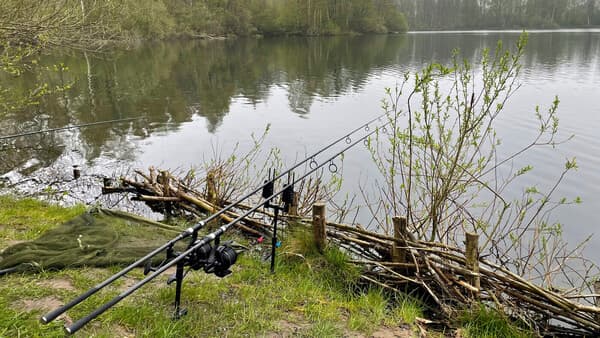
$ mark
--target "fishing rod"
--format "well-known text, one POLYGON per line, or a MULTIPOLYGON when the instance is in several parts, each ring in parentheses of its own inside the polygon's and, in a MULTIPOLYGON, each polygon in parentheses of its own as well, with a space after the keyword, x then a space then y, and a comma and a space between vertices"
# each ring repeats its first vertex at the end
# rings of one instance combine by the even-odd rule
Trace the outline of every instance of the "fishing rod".
MULTIPOLYGON (((205 236, 200 240, 196 240, 183 252, 173 255, 170 259, 140 281, 131 286, 120 294, 69 326, 65 326, 65 331, 69 334, 73 334, 85 325, 158 276, 171 267, 177 265, 175 280, 176 282, 175 319, 186 312, 179 309, 182 283, 184 275, 183 270, 185 265, 189 265, 194 270, 204 269, 206 273, 214 273, 219 277, 223 277, 231 272, 228 268, 235 263, 237 256, 234 250, 226 244, 220 246, 220 236, 238 222, 285 192, 289 185, 266 197, 264 201, 258 204, 228 223, 222 226, 213 232, 205 236), (212 241, 216 242, 213 246, 209 245, 212 241)), ((379 130, 377 128, 355 141, 350 143, 340 151, 321 163, 316 165, 299 177, 291 180, 292 185, 301 181, 327 164, 331 165, 336 158, 359 143, 365 140, 379 130)))
MULTIPOLYGON (((107 279, 91 288, 68 303, 46 314, 40 318, 40 321, 45 324, 49 323, 65 312, 121 277, 125 275, 135 268, 146 262, 153 257, 167 249, 172 248, 174 244, 190 236, 196 237, 198 231, 211 221, 228 211, 263 189, 269 184, 269 180, 262 185, 239 199, 235 202, 230 204, 217 212, 198 222, 193 226, 188 228, 171 240, 144 256, 107 279)), ((287 174, 309 161, 309 167, 313 167, 315 162, 315 157, 319 155, 342 141, 348 143, 352 141, 351 136, 362 129, 369 130, 369 125, 387 115, 385 113, 372 119, 330 143, 278 175, 275 175, 270 181, 274 181, 283 177, 287 174)), ((390 123, 388 121, 383 127, 390 123)), ((193 242, 194 241, 190 241, 190 246, 193 242)))
POLYGON ((123 122, 141 119, 145 117, 136 117, 134 118, 128 118, 108 120, 88 123, 76 125, 54 128, 46 129, 41 130, 3 136, 0 136, 0 140, 5 140, 34 135, 36 134, 49 133, 59 131, 72 129, 76 129, 98 125, 114 123, 123 122))

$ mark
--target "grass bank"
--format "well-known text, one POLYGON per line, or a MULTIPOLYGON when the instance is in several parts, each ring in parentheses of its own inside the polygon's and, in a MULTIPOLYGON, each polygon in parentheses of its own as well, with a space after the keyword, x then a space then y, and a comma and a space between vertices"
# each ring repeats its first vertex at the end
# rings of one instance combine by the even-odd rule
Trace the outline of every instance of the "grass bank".
MULTIPOLYGON (((164 274, 85 327, 76 335, 83 337, 252 337, 256 336, 281 337, 417 337, 420 333, 415 323, 417 317, 424 317, 424 305, 407 295, 393 299, 380 290, 359 288, 355 282, 359 273, 345 262, 345 255, 338 250, 332 248, 323 255, 317 253, 306 230, 288 236, 280 250, 276 274, 269 274, 269 262, 262 259, 269 246, 249 245, 252 249, 241 255, 230 276, 222 279, 199 272, 192 272, 185 278, 182 299, 188 315, 177 321, 171 321, 174 285, 166 285, 167 279, 174 271, 164 274)), ((64 337, 63 325, 87 314, 143 277, 141 269, 134 271, 49 325, 41 325, 38 318, 44 313, 61 305, 120 270, 120 267, 98 268, 89 267, 31 274, 16 274, 0 277, 0 337, 64 337)), ((49 205, 35 200, 0 196, 0 250, 17 242, 35 238, 45 231, 83 212, 85 208, 81 206, 66 208, 49 205)), ((526 337, 531 335, 508 324, 507 320, 493 311, 483 307, 457 317, 456 330, 449 330, 447 335, 462 337, 526 337)), ((444 337, 445 333, 429 331, 427 337, 444 337)))
MULTIPOLYGON (((358 336, 387 335, 413 336, 411 325, 417 316, 423 316, 421 308, 417 301, 407 298, 392 305, 380 290, 374 289, 359 292, 351 291, 350 283, 339 276, 351 278, 352 270, 342 274, 343 263, 339 252, 332 250, 324 256, 285 254, 286 250, 302 247, 302 239, 284 248, 275 275, 268 273, 269 263, 261 259, 267 247, 254 246, 252 250, 243 254, 233 268, 234 273, 224 279, 198 272, 192 272, 185 278, 182 299, 190 313, 178 322, 170 319, 175 285, 166 286, 166 281, 169 274, 165 274, 130 297, 83 329, 78 335, 103 337, 126 336, 178 337, 249 336, 358 336)), ((142 277, 141 268, 76 308, 50 325, 39 324, 39 316, 67 301, 118 271, 119 267, 105 269, 91 268, 58 270, 34 274, 16 274, 0 277, 0 336, 54 337, 64 336, 62 325, 82 316, 120 292, 142 277)), ((33 200, 18 200, 8 197, 0 197, 0 248, 4 248, 18 241, 32 239, 48 229, 84 211, 83 207, 63 208, 49 205, 33 200)))

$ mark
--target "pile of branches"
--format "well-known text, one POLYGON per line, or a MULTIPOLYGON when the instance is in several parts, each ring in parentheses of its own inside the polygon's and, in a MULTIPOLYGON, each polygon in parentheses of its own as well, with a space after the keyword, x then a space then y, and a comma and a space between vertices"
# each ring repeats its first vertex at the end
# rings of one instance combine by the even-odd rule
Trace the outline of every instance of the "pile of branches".
MULTIPOLYGON (((467 233, 466 248, 461 248, 437 242, 418 240, 408 231, 404 220, 404 226, 395 227, 395 237, 365 230, 360 227, 327 222, 325 230, 329 243, 345 250, 351 258, 350 262, 361 269, 361 278, 364 282, 403 294, 407 290, 420 290, 425 299, 432 303, 433 307, 440 310, 440 320, 453 318, 459 312, 470 306, 482 303, 491 305, 512 319, 525 324, 541 335, 552 335, 594 336, 600 334, 600 307, 592 305, 600 299, 598 294, 583 295, 571 290, 547 289, 534 284, 503 266, 487 260, 478 253, 477 235, 467 233)), ((142 201, 154 211, 169 215, 192 216, 200 219, 230 204, 219 191, 219 173, 209 173, 201 179, 187 175, 182 178, 175 177, 168 172, 150 168, 148 174, 137 170, 135 179, 121 178, 118 186, 114 186, 110 180, 105 180, 102 194, 125 193, 135 193, 134 200, 142 201)), ((267 211, 261 210, 235 224, 245 235, 271 237, 271 223, 273 215, 267 211)), ((239 213, 251 209, 250 205, 238 204, 232 210, 221 215, 221 220, 228 223, 239 217, 239 213)), ((309 219, 294 217, 295 221, 309 223, 309 219)), ((600 292, 600 283, 596 282, 595 294, 600 292)))
MULTIPOLYGON (((132 179, 121 177, 118 185, 115 186, 113 181, 109 179, 104 180, 103 194, 126 193, 131 193, 135 194, 132 200, 143 201, 152 211, 162 213, 168 216, 191 217, 201 219, 228 205, 228 201, 219 200, 216 193, 216 184, 208 174, 207 191, 198 191, 195 187, 199 182, 188 175, 182 178, 175 177, 167 171, 161 171, 151 167, 148 173, 136 170, 136 176, 132 179)), ((272 215, 268 211, 258 210, 253 214, 257 217, 245 217, 235 225, 242 233, 252 236, 270 236, 271 231, 268 221, 272 215)), ((228 223, 239 217, 237 211, 229 211, 220 215, 220 221, 228 223)), ((242 211, 250 209, 248 205, 238 204, 235 209, 242 211)), ((217 227, 217 224, 208 224, 209 227, 217 227)))
POLYGON ((396 238, 367 231, 353 226, 331 223, 327 223, 327 234, 330 242, 348 250, 354 258, 351 262, 363 268, 362 279, 368 282, 396 292, 418 288, 440 309, 444 318, 451 318, 456 312, 472 304, 486 303, 492 305, 510 318, 526 324, 542 335, 551 335, 595 336, 600 334, 600 307, 591 305, 600 298, 597 294, 583 295, 573 294, 569 291, 550 290, 539 287, 519 276, 502 266, 479 257, 476 244, 473 251, 433 242, 417 240, 407 232, 396 238), (400 251, 400 257, 394 257, 394 250, 400 251))

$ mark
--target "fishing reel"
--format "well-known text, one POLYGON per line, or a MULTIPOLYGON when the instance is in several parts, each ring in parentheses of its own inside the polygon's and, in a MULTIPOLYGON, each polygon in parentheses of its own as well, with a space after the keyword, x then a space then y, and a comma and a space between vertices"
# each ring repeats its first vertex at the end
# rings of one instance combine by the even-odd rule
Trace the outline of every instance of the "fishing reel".
POLYGON ((214 273, 218 277, 222 278, 230 274, 232 272, 228 269, 236 262, 237 258, 237 253, 231 246, 227 245, 220 245, 215 249, 213 254, 209 258, 207 264, 204 265, 204 271, 207 273, 214 273))
POLYGON ((189 257, 189 266, 194 270, 199 270, 203 268, 208 260, 212 251, 212 247, 210 243, 206 243, 192 252, 189 257))
MULTIPOLYGON (((213 245, 207 243, 203 244, 193 251, 181 261, 180 265, 187 266, 196 271, 202 269, 206 273, 211 273, 221 278, 227 276, 232 272, 228 269, 236 263, 238 254, 232 246, 232 242, 228 241, 219 246, 218 241, 213 245)), ((144 267, 144 275, 156 271, 161 267, 173 259, 179 256, 179 253, 175 253, 170 247, 167 251, 167 258, 157 266, 152 266, 151 261, 147 261, 144 267)), ((178 277, 171 277, 166 284, 171 284, 178 277)), ((193 246, 199 243, 198 240, 191 245, 193 246)))
POLYGON ((229 269, 237 260, 238 255, 234 248, 231 246, 232 242, 228 241, 221 245, 219 245, 217 241, 214 246, 209 243, 205 243, 192 252, 192 253, 188 259, 189 263, 188 264, 192 269, 197 270, 203 269, 205 273, 214 274, 218 277, 222 278, 232 273, 229 269))

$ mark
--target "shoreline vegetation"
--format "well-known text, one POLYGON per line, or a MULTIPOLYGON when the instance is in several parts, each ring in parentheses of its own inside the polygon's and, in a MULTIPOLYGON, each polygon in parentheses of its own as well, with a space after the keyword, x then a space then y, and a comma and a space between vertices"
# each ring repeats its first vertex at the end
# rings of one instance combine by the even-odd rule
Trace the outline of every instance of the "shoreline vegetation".
POLYGON ((7 55, 24 49, 38 51, 50 47, 66 47, 87 50, 98 50, 108 46, 127 47, 146 41, 186 39, 224 39, 240 37, 302 36, 332 36, 399 33, 428 31, 479 30, 483 29, 506 30, 590 28, 600 28, 600 5, 594 0, 557 0, 550 8, 533 0, 508 3, 490 0, 485 5, 467 0, 458 0, 439 4, 429 1, 399 0, 318 0, 294 1, 262 0, 154 0, 107 2, 79 0, 23 1, 9 0, 0 4, 0 50, 7 55))
POLYGON ((285 2, 270 0, 213 0, 207 1, 171 0, 155 0, 107 2, 63 0, 56 0, 41 2, 29 0, 21 1, 10 0, 0 4, 0 49, 10 46, 61 46, 88 49, 97 49, 110 44, 131 44, 141 41, 180 38, 220 38, 236 36, 312 36, 345 35, 377 33, 406 32, 408 28, 405 18, 393 0, 350 0, 342 1, 322 0, 285 2))

